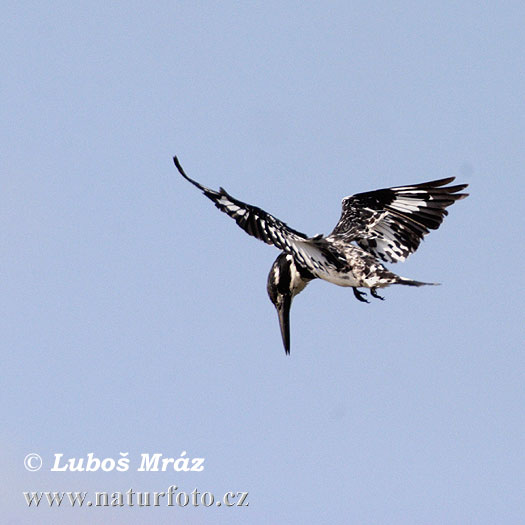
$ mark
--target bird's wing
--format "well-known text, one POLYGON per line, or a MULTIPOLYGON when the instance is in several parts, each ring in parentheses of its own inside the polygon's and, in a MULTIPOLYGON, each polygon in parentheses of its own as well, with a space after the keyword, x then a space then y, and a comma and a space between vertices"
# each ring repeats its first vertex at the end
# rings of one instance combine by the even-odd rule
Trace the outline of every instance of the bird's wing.
POLYGON ((383 189, 357 194, 343 199, 341 218, 329 237, 349 242, 354 241, 362 248, 384 261, 393 263, 403 261, 416 250, 425 235, 439 227, 447 213, 446 208, 469 194, 457 193, 466 188, 467 184, 445 186, 455 180, 455 176, 421 184, 383 189))
MULTIPOLYGON (((293 255, 298 263, 312 271, 319 267, 321 262, 326 262, 327 256, 317 239, 309 239, 307 235, 291 228, 283 222, 260 208, 245 203, 231 196, 222 188, 217 191, 208 188, 195 181, 186 175, 178 159, 174 157, 174 162, 178 170, 183 177, 199 189, 214 203, 217 208, 234 219, 239 226, 248 234, 268 244, 273 245, 282 250, 293 255)), ((337 260, 330 261, 330 255, 328 262, 334 265, 340 264, 337 260)))

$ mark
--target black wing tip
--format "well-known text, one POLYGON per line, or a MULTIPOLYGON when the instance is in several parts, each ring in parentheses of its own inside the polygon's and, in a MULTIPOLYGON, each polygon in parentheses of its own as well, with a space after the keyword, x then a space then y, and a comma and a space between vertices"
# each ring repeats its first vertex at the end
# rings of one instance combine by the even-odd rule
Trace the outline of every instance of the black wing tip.
POLYGON ((432 189, 439 188, 438 192, 442 192, 453 193, 460 191, 468 187, 468 184, 459 184, 452 186, 446 186, 456 180, 456 176, 451 176, 446 178, 430 181, 418 184, 414 184, 412 187, 416 189, 432 189))
POLYGON ((433 181, 431 181, 427 184, 431 185, 434 187, 438 187, 443 186, 449 184, 455 180, 457 178, 454 176, 450 176, 452 177, 449 177, 433 181))
POLYGON ((177 169, 182 176, 188 180, 191 181, 191 180, 186 174, 177 156, 173 156, 173 161, 177 169))
POLYGON ((457 193, 461 191, 462 191, 468 187, 468 184, 463 184, 459 185, 453 186, 443 188, 449 191, 448 192, 444 198, 454 199, 453 200, 453 202, 464 199, 470 195, 469 193, 457 193))
POLYGON ((206 194, 209 193, 213 193, 213 191, 201 185, 201 184, 194 180, 189 177, 185 172, 177 156, 173 156, 173 161, 177 169, 182 176, 184 178, 189 182, 202 191, 206 194))
POLYGON ((451 193, 455 193, 459 191, 461 191, 467 188, 468 186, 468 184, 459 184, 457 185, 444 187, 443 190, 446 190, 451 193))

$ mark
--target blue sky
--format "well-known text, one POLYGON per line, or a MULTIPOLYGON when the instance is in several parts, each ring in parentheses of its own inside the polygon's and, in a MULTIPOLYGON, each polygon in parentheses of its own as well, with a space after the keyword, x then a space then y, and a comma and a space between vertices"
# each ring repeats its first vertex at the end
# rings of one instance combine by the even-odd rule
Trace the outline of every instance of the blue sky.
POLYGON ((210 523, 522 523, 525 516, 523 250, 525 44, 522 2, 329 2, 110 2, 8 2, 3 7, 0 53, 4 67, 2 94, 1 216, 2 226, 0 317, 5 372, 0 387, 3 402, 2 469, 8 483, 2 494, 4 514, 9 523, 210 523), (295 300, 292 311, 292 354, 284 356, 275 312, 266 295, 266 276, 278 251, 249 237, 177 174, 170 158, 176 153, 190 176, 213 188, 224 186, 232 195, 268 210, 295 228, 310 234, 330 232, 339 217, 341 197, 362 191, 452 176, 469 185, 470 197, 454 206, 440 230, 433 232, 406 263, 391 267, 399 275, 442 283, 441 287, 387 289, 384 300, 361 305, 349 290, 316 281, 295 300), (249 491, 249 507, 26 509, 23 490, 163 491, 173 484, 185 491, 249 491), (49 472, 55 452, 80 459, 91 452, 102 459, 128 452, 133 464, 128 472, 49 472), (136 472, 141 453, 177 456, 206 457, 204 472, 136 472), (41 454, 44 464, 39 472, 26 472, 22 461, 30 451, 41 454))

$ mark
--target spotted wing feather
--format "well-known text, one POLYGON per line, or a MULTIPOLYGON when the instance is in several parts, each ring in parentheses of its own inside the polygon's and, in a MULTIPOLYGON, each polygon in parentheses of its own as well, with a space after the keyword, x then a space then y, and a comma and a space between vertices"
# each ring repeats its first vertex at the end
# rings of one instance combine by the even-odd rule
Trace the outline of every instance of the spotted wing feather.
POLYGON ((199 189, 214 203, 217 208, 233 218, 240 227, 248 234, 268 244, 273 245, 282 250, 293 255, 297 263, 312 271, 319 270, 323 262, 328 258, 328 263, 334 265, 342 264, 335 256, 325 253, 326 249, 323 243, 318 239, 309 239, 307 235, 291 228, 274 216, 255 206, 247 204, 231 196, 222 188, 218 191, 210 189, 188 177, 176 157, 174 157, 174 163, 183 177, 199 189))
POLYGON ((403 261, 417 249, 422 239, 429 231, 438 229, 447 213, 446 208, 458 200, 465 198, 467 194, 458 193, 468 186, 464 184, 447 187, 455 178, 451 177, 415 185, 383 189, 357 194, 343 199, 341 218, 329 237, 349 242, 354 241, 365 250, 384 261, 393 263, 403 261))

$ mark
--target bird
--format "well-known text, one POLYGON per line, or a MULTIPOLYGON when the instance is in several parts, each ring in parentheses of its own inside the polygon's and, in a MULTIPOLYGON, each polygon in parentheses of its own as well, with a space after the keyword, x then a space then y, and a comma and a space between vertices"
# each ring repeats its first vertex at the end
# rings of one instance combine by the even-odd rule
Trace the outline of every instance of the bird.
POLYGON ((321 279, 340 286, 352 288, 355 298, 362 302, 369 302, 361 288, 368 288, 372 297, 385 300, 376 290, 394 284, 398 284, 418 287, 438 284, 418 281, 396 275, 386 268, 383 263, 394 263, 403 261, 418 248, 425 235, 439 228, 448 212, 446 208, 458 201, 467 197, 468 193, 461 193, 469 184, 450 185, 456 177, 449 177, 422 183, 381 189, 356 194, 342 198, 342 215, 330 235, 317 234, 312 237, 290 227, 285 223, 257 206, 248 204, 233 197, 221 187, 216 191, 202 185, 188 176, 175 155, 172 160, 182 177, 195 186, 223 212, 235 220, 238 226, 250 235, 281 250, 270 270, 267 281, 267 293, 277 311, 282 340, 286 355, 290 355, 290 311, 293 299, 314 279, 321 279))

